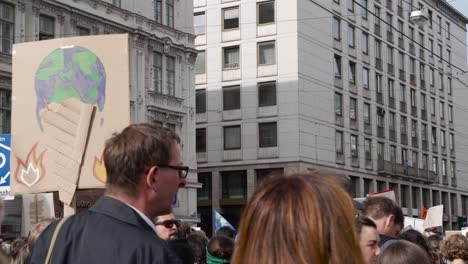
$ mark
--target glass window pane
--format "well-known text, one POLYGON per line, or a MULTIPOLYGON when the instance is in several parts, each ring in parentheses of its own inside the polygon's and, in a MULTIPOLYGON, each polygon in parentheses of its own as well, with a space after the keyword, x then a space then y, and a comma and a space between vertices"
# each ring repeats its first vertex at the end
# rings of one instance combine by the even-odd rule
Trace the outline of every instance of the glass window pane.
POLYGON ((271 2, 263 2, 258 4, 258 24, 264 24, 271 23, 275 22, 275 12, 274 8, 275 6, 275 2, 273 1, 269 1, 271 2))

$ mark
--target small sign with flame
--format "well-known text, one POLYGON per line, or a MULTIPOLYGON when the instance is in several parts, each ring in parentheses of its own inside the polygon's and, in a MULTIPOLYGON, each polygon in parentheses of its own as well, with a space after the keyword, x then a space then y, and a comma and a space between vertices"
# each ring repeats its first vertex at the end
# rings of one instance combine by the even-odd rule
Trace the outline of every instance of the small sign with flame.
POLYGON ((28 154, 25 161, 16 156, 17 162, 17 166, 14 175, 18 183, 31 187, 40 181, 45 175, 46 171, 42 162, 43 158, 44 158, 45 150, 37 156, 37 151, 38 143, 36 143, 31 149, 28 154))
POLYGON ((106 183, 107 175, 106 169, 105 167, 103 155, 101 155, 101 158, 99 158, 95 156, 93 170, 94 177, 95 177, 100 181, 103 183, 106 183))

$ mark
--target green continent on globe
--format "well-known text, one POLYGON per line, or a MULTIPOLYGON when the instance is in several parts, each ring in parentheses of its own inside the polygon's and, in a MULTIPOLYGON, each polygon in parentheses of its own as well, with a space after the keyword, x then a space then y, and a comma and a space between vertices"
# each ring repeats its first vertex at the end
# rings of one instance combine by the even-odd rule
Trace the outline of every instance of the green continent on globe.
POLYGON ((63 72, 64 64, 64 54, 62 49, 58 49, 47 56, 43 62, 42 61, 41 65, 47 65, 51 64, 50 66, 43 68, 42 68, 37 72, 36 77, 37 79, 47 81, 50 77, 58 74, 63 72))
POLYGON ((92 67, 94 67, 96 63, 96 55, 93 53, 89 51, 81 51, 83 52, 78 52, 73 54, 73 62, 77 64, 79 66, 83 73, 90 77, 92 81, 98 81, 100 77, 97 73, 93 72, 92 67))

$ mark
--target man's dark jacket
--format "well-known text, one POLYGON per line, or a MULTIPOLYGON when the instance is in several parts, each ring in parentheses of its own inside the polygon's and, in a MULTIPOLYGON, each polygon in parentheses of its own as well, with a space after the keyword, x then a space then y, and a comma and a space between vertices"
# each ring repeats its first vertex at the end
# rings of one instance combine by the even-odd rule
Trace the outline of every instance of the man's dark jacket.
MULTIPOLYGON (((182 263, 169 243, 159 238, 153 228, 149 226, 137 212, 123 202, 107 196, 103 196, 89 210, 70 217, 63 225, 59 232, 53 251, 51 264, 66 264, 71 263, 90 264, 97 263, 102 264, 109 263, 182 263)), ((38 238, 29 258, 29 264, 44 264, 51 239, 58 222, 54 222, 38 238)))

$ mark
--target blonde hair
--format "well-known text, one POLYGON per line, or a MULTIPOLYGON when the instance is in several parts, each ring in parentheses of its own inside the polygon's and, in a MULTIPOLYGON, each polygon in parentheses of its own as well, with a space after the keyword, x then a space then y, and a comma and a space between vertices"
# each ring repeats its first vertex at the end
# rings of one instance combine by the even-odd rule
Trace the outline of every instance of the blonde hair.
POLYGON ((233 256, 232 264, 256 263, 260 264, 281 263, 328 263, 332 264, 345 263, 363 263, 363 261, 355 228, 355 214, 352 200, 348 193, 336 182, 321 174, 307 175, 296 174, 272 177, 268 179, 257 189, 248 203, 242 216, 239 231, 239 240, 233 256))

